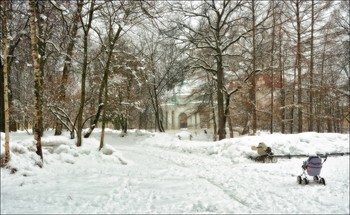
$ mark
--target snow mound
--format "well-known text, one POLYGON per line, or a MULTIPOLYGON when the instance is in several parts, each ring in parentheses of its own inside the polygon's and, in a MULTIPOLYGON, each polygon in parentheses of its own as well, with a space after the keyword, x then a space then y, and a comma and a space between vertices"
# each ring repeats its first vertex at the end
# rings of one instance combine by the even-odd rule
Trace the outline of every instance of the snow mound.
MULTIPOLYGON (((22 175, 27 176, 35 174, 35 171, 40 171, 40 167, 59 163, 74 164, 78 162, 86 162, 93 161, 101 163, 107 160, 116 164, 124 165, 128 163, 126 159, 112 147, 107 144, 99 151, 99 141, 94 138, 83 139, 83 143, 81 147, 77 147, 75 141, 66 136, 44 136, 42 139, 43 162, 36 152, 36 145, 34 139, 27 139, 16 141, 10 141, 10 154, 11 158, 9 163, 7 164, 6 168, 13 173, 17 172, 22 175)), ((1 134, 1 156, 4 156, 4 134, 1 134)))
MULTIPOLYGON (((325 133, 305 132, 307 133, 293 134, 276 134, 272 135, 268 134, 261 134, 257 136, 242 136, 235 138, 218 141, 214 142, 210 141, 196 141, 183 138, 175 138, 179 133, 174 136, 166 133, 157 133, 152 137, 143 140, 142 144, 154 146, 159 148, 181 152, 218 156, 222 156, 231 159, 233 163, 246 162, 252 156, 257 156, 257 152, 250 149, 253 146, 257 146, 259 142, 264 142, 267 146, 271 147, 274 154, 277 155, 293 155, 304 154, 308 155, 332 153, 340 153, 349 152, 349 134, 329 134, 325 133)), ((188 131, 182 131, 181 134, 188 135, 188 131)))

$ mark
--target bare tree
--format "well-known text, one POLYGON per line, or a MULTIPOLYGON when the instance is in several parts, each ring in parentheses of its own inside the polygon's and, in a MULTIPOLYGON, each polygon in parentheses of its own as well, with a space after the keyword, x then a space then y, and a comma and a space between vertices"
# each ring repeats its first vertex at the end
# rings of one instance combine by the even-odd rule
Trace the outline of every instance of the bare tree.
POLYGON ((311 3, 311 20, 312 18, 311 25, 311 39, 310 44, 311 42, 310 49, 310 72, 310 81, 309 100, 309 115, 310 115, 308 131, 313 131, 314 116, 313 109, 314 109, 313 104, 313 90, 314 72, 314 31, 315 19, 314 4, 315 4, 314 0, 312 0, 311 3))
POLYGON ((232 54, 230 48, 237 44, 240 39, 245 37, 257 27, 263 23, 267 16, 259 21, 252 28, 241 28, 243 23, 249 19, 244 8, 249 2, 239 0, 235 1, 233 0, 217 1, 217 2, 206 0, 205 1, 189 3, 189 7, 184 7, 181 3, 173 5, 174 10, 180 12, 185 15, 185 20, 178 23, 186 37, 187 42, 191 43, 194 49, 200 50, 209 54, 210 61, 190 56, 196 60, 193 68, 203 70, 210 73, 215 78, 217 86, 216 96, 218 128, 218 132, 219 140, 226 138, 226 134, 225 127, 227 119, 225 112, 225 102, 228 95, 226 85, 225 68, 232 54), (214 64, 209 63, 214 62, 214 64))
POLYGON ((301 31, 301 17, 300 12, 301 4, 302 4, 301 0, 296 0, 295 2, 296 14, 297 30, 296 28, 297 38, 296 58, 297 78, 297 86, 298 92, 297 96, 298 106, 298 131, 300 134, 303 130, 303 119, 302 104, 303 106, 302 99, 302 69, 301 65, 302 55, 301 48, 302 44, 301 37, 302 32, 301 31))
POLYGON ((43 162, 43 156, 41 143, 42 129, 42 121, 43 123, 42 114, 42 96, 43 92, 42 81, 42 74, 40 68, 40 66, 38 44, 37 26, 36 19, 36 11, 35 0, 30 0, 29 3, 30 20, 31 34, 32 56, 34 64, 35 86, 34 84, 35 96, 35 111, 34 134, 34 139, 35 137, 37 151, 36 152, 41 158, 43 162))
MULTIPOLYGON (((79 16, 82 27, 83 33, 83 60, 82 65, 81 86, 81 90, 80 103, 78 111, 77 120, 77 142, 76 144, 78 147, 82 145, 82 132, 84 124, 83 123, 83 115, 86 99, 86 79, 88 67, 88 41, 89 31, 91 30, 92 26, 93 15, 95 11, 95 0, 91 0, 88 7, 87 18, 86 23, 83 16, 79 16)), ((83 0, 80 0, 79 4, 83 4, 83 0)))
MULTIPOLYGON (((115 48, 115 46, 120 36, 122 30, 122 26, 119 23, 118 17, 115 15, 118 14, 118 8, 115 8, 115 5, 111 4, 107 4, 107 6, 103 12, 107 20, 107 46, 106 44, 107 52, 107 59, 104 74, 103 81, 101 84, 99 101, 102 100, 102 92, 104 92, 103 98, 104 100, 103 104, 107 105, 108 99, 108 80, 112 55, 115 48), (117 28, 114 26, 115 24, 118 26, 117 28), (113 29, 118 29, 116 31, 113 29)), ((106 110, 105 108, 101 111, 103 111, 102 116, 102 131, 101 136, 100 145, 99 149, 101 150, 103 148, 104 144, 104 137, 106 117, 106 110)), ((102 103, 100 103, 98 108, 103 107, 102 103)), ((123 4, 121 4, 121 7, 123 7, 123 4)), ((125 16, 127 16, 128 16, 127 12, 125 16)))
POLYGON ((252 116, 252 126, 254 136, 256 134, 257 126, 257 122, 256 93, 256 76, 255 72, 257 67, 257 63, 256 58, 257 58, 256 37, 256 23, 255 0, 252 0, 251 11, 252 9, 252 72, 253 70, 252 76, 250 79, 251 87, 249 91, 250 103, 250 112, 252 116))
MULTIPOLYGON (((279 22, 278 33, 278 53, 279 51, 278 58, 278 66, 279 74, 280 86, 281 88, 279 102, 280 100, 280 109, 279 116, 281 124, 280 125, 280 129, 282 133, 285 133, 286 117, 285 104, 286 100, 285 96, 286 92, 285 88, 285 84, 284 79, 285 81, 284 66, 284 61, 285 56, 283 52, 283 47, 284 43, 283 43, 282 18, 283 5, 278 6, 278 18, 279 22)), ((273 15, 276 16, 276 14, 273 15)))
POLYGON ((145 62, 145 70, 143 76, 143 81, 147 84, 144 86, 147 93, 147 103, 151 106, 154 115, 155 129, 163 133, 165 130, 163 118, 163 110, 161 105, 162 101, 162 97, 168 88, 174 86, 175 83, 183 81, 183 74, 187 68, 184 64, 186 57, 184 57, 184 49, 177 46, 176 42, 173 38, 169 38, 168 36, 158 32, 154 27, 152 30, 145 33, 143 32, 139 34, 139 43, 135 43, 135 47, 140 54, 140 56, 145 62))
POLYGON ((4 106, 3 106, 5 114, 4 113, 5 123, 5 156, 4 161, 2 157, 1 160, 1 166, 2 166, 10 161, 10 157, 9 132, 9 108, 8 91, 9 87, 8 86, 8 67, 7 56, 8 52, 7 35, 7 8, 6 1, 2 1, 2 40, 3 66, 4 88, 4 106))
POLYGON ((306 102, 307 101, 303 101, 308 97, 305 95, 306 89, 305 85, 306 63, 305 37, 307 25, 308 17, 308 13, 310 9, 310 6, 306 1, 295 0, 290 2, 286 2, 287 13, 284 14, 287 16, 287 20, 288 25, 291 30, 286 31, 292 42, 288 44, 291 50, 290 51, 295 55, 294 64, 291 63, 287 68, 293 68, 294 77, 291 80, 289 92, 290 92, 285 98, 290 97, 289 114, 290 129, 290 133, 293 133, 295 124, 298 132, 303 132, 303 128, 304 118, 307 114, 303 114, 306 102))
MULTIPOLYGON (((85 138, 89 137, 92 132, 97 124, 102 112, 102 128, 104 128, 104 124, 106 119, 106 115, 104 106, 107 105, 108 89, 108 83, 109 75, 111 68, 112 60, 114 52, 116 52, 116 46, 119 39, 122 35, 127 33, 130 29, 140 21, 142 14, 139 8, 139 3, 131 1, 115 1, 113 2, 106 2, 106 4, 102 6, 99 14, 102 21, 105 25, 106 37, 104 38, 103 33, 99 30, 95 28, 94 29, 97 33, 100 39, 101 47, 105 50, 106 54, 103 65, 104 69, 103 77, 99 88, 98 103, 98 107, 92 123, 89 129, 84 136, 85 138)), ((101 143, 103 144, 103 139, 101 139, 101 143)), ((102 129, 102 133, 105 131, 102 129)))
MULTIPOLYGON (((103 111, 103 118, 105 118, 105 112, 102 108, 107 104, 108 80, 110 70, 110 66, 113 52, 116 44, 120 36, 123 27, 119 24, 118 15, 122 7, 122 4, 119 8, 112 2, 106 4, 103 10, 101 10, 102 16, 106 18, 106 22, 107 36, 106 42, 101 41, 103 47, 106 48, 107 56, 105 63, 103 77, 100 86, 98 100, 98 107, 97 112, 91 125, 89 129, 84 136, 85 138, 89 137, 92 132, 97 124, 100 116, 101 111, 103 111), (117 29, 116 31, 113 29, 117 29)), ((104 135, 105 119, 102 119, 102 132, 100 150, 103 146, 103 139, 104 135)))
POLYGON ((272 27, 271 50, 271 61, 270 65, 271 71, 271 78, 272 82, 271 93, 271 107, 270 126, 270 133, 272 134, 274 131, 274 100, 275 82, 274 84, 275 76, 275 50, 276 26, 276 16, 277 16, 275 8, 275 3, 276 2, 272 1, 272 6, 273 10, 272 15, 272 27))
MULTIPOLYGON (((21 100, 23 93, 19 92, 21 90, 17 82, 16 78, 22 75, 23 68, 18 70, 18 67, 25 67, 26 64, 21 64, 16 62, 22 62, 28 60, 27 56, 22 56, 21 52, 25 51, 27 47, 22 47, 26 43, 26 39, 29 38, 29 34, 25 33, 29 22, 28 14, 25 8, 28 2, 20 1, 7 1, 7 8, 8 12, 7 17, 7 30, 9 35, 11 35, 11 40, 8 40, 8 58, 7 60, 8 66, 9 98, 10 120, 10 131, 16 131, 19 119, 25 116, 22 111, 24 109, 24 105, 18 103, 23 101, 21 100)), ((3 66, 3 62, 1 59, 0 92, 0 105, 3 106, 4 104, 3 66)), ((0 131, 5 132, 5 115, 4 109, 0 109, 0 131)), ((29 119, 32 115, 27 115, 29 119)))
MULTIPOLYGON (((66 10, 62 10, 61 7, 50 1, 55 7, 58 11, 59 10, 62 15, 63 22, 67 24, 66 26, 66 30, 68 37, 68 44, 66 47, 64 62, 62 71, 62 75, 60 84, 59 89, 59 94, 58 98, 61 103, 63 103, 66 97, 66 87, 68 80, 70 67, 71 65, 73 55, 73 51, 76 43, 76 37, 78 32, 79 22, 79 18, 81 15, 83 4, 78 0, 76 0, 76 9, 73 15, 72 19, 68 21, 64 18, 68 16, 62 14, 66 13, 66 10)), ((63 126, 61 120, 57 120, 56 125, 55 135, 61 135, 63 126)), ((61 2, 59 3, 63 3, 65 2, 61 2)))
POLYGON ((183 22, 178 24, 183 28, 189 42, 193 44, 195 48, 205 50, 211 50, 212 54, 214 57, 215 66, 214 68, 206 63, 198 59, 197 68, 208 72, 215 76, 217 87, 217 96, 216 94, 217 102, 218 132, 219 140, 224 139, 226 136, 225 126, 224 99, 224 83, 225 79, 224 68, 224 58, 226 50, 246 34, 247 32, 235 34, 229 34, 229 32, 233 32, 232 29, 234 25, 242 19, 232 15, 235 13, 239 14, 240 10, 244 3, 243 1, 222 1, 218 2, 204 1, 197 5, 194 3, 190 5, 190 8, 183 8, 182 4, 174 6, 175 10, 185 14, 185 18, 193 17, 193 19, 198 19, 200 24, 198 28, 188 23, 183 22))

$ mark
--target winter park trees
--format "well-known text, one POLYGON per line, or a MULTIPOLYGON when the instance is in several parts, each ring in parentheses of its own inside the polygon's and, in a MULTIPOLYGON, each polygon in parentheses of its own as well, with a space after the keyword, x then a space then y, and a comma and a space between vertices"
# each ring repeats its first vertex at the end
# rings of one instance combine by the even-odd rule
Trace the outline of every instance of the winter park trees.
MULTIPOLYGON (((230 53, 228 51, 231 46, 232 46, 251 31, 255 29, 255 25, 251 28, 242 31, 238 30, 241 21, 247 19, 247 18, 242 9, 245 6, 246 2, 242 1, 222 1, 218 2, 210 1, 204 1, 200 3, 195 2, 190 4, 186 7, 180 2, 176 2, 173 6, 174 10, 184 14, 184 20, 181 20, 178 24, 182 30, 183 34, 188 42, 194 46, 194 49, 201 49, 209 55, 205 58, 200 57, 195 58, 194 64, 194 68, 203 70, 207 72, 211 73, 216 82, 216 96, 217 108, 218 132, 219 140, 226 138, 226 133, 225 129, 226 125, 227 112, 225 113, 225 98, 230 96, 230 95, 225 86, 225 67, 229 58, 230 53), (190 23, 194 20, 196 23, 190 23)), ((256 73, 254 69, 252 73, 256 73)), ((229 99, 226 102, 228 104, 229 99)))
MULTIPOLYGON (((39 148, 41 135, 48 128, 56 129, 56 135, 61 135, 63 129, 69 130, 79 147, 95 128, 113 126, 127 132, 128 128, 151 129, 163 132, 167 129, 179 129, 174 122, 181 117, 165 111, 167 91, 171 92, 176 84, 192 79, 201 82, 192 93, 199 100, 188 114, 203 113, 198 119, 199 128, 213 127, 214 138, 226 139, 227 126, 233 138, 233 129, 239 127, 243 133, 255 134, 259 130, 287 133, 310 131, 325 132, 345 132, 349 127, 349 89, 350 85, 349 46, 349 1, 251 1, 233 0, 213 1, 209 0, 197 1, 104 1, 86 0, 64 1, 2 1, 2 39, 0 101, 0 130, 4 133, 7 127, 11 130, 32 128, 39 148), (201 124, 200 119, 208 121, 201 124)), ((104 143, 101 136, 101 148, 104 143)))

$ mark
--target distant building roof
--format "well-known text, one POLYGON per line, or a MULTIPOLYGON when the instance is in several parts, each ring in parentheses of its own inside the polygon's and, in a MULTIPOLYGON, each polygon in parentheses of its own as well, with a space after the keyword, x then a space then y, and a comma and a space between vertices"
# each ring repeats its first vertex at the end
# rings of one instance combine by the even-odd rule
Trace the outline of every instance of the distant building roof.
POLYGON ((201 82, 200 81, 192 80, 185 81, 177 83, 173 89, 166 92, 165 94, 166 104, 174 105, 183 104, 187 102, 188 96, 190 96, 191 95, 193 90, 199 87, 199 86, 201 82))

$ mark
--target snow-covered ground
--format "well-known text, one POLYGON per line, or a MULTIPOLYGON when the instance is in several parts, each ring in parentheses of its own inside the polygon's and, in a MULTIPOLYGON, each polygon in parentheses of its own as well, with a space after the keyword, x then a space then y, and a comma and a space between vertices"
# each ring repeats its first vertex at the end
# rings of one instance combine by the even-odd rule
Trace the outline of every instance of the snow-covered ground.
MULTIPOLYGON (((191 141, 185 131, 178 134, 162 133, 151 133, 137 130, 131 131, 124 137, 119 137, 120 131, 106 130, 106 145, 102 152, 98 152, 100 132, 96 129, 90 139, 84 139, 82 147, 77 148, 74 140, 68 139, 68 134, 57 137, 53 136, 53 131, 46 132, 43 138, 44 168, 39 168, 36 164, 41 161, 35 154, 34 138, 25 132, 11 133, 10 140, 12 161, 8 164, 17 171, 11 175, 11 169, 1 168, 1 214, 18 214, 22 213, 33 214, 65 213, 72 214, 116 214, 181 213, 192 214, 197 213, 262 214, 297 214, 349 214, 349 156, 329 157, 323 165, 321 175, 326 181, 326 186, 311 182, 307 185, 298 185, 295 178, 302 173, 301 165, 306 158, 278 159, 277 163, 257 163, 247 157, 258 155, 250 147, 264 141, 277 154, 312 154, 340 152, 349 152, 349 134, 308 133, 294 134, 260 134, 256 136, 245 136, 213 142, 202 132, 192 134, 191 141)), ((4 135, 1 133, 1 153, 3 153, 4 135)))

